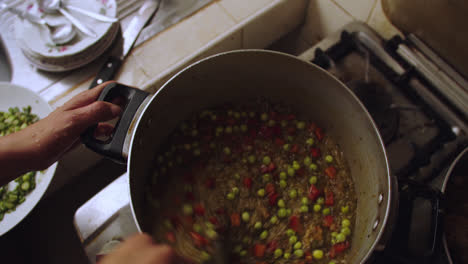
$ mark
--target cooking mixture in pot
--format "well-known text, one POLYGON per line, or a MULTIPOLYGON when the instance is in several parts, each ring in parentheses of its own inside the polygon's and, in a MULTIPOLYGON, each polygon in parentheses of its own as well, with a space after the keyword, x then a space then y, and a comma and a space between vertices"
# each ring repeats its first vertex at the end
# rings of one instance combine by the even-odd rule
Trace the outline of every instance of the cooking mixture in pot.
POLYGON ((291 112, 287 107, 266 103, 262 101, 251 105, 224 107, 203 111, 184 122, 171 135, 156 157, 154 174, 151 178, 146 193, 151 231, 158 242, 171 244, 178 253, 198 263, 202 263, 214 257, 221 244, 233 263, 346 263, 347 250, 350 246, 355 218, 356 196, 353 182, 343 154, 339 147, 317 124, 291 112))

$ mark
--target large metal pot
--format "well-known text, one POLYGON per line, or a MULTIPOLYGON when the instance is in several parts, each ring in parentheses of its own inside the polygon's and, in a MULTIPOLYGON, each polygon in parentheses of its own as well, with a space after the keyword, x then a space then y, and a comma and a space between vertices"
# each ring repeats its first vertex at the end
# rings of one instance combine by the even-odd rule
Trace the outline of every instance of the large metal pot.
POLYGON ((349 256, 349 263, 361 263, 367 261, 374 250, 380 248, 390 213, 395 211, 396 197, 391 191, 394 180, 390 175, 385 150, 377 129, 369 114, 354 94, 344 85, 325 71, 314 65, 292 56, 276 52, 256 50, 244 50, 219 54, 197 62, 181 71, 165 84, 156 94, 147 97, 144 93, 114 84, 103 92, 101 97, 108 100, 117 95, 126 95, 130 101, 113 137, 117 142, 94 142, 88 136, 87 145, 99 152, 125 162, 128 156, 128 169, 130 186, 131 204, 136 222, 141 231, 151 230, 145 222, 144 199, 144 188, 148 176, 153 172, 156 149, 179 123, 196 111, 219 105, 226 102, 241 102, 252 97, 265 97, 274 102, 281 102, 293 106, 296 111, 303 113, 322 126, 338 143, 344 152, 349 164, 355 183, 358 200, 356 224, 349 256))

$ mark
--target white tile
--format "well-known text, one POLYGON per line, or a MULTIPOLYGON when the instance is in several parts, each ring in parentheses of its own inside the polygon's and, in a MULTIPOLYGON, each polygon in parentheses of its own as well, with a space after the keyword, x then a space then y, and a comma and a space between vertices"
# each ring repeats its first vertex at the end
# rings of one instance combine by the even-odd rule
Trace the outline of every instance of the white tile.
POLYGON ((376 0, 333 0, 347 12, 352 15, 355 19, 362 21, 367 21, 375 4, 376 0))
POLYGON ((367 20, 367 24, 379 33, 383 38, 388 39, 389 39, 396 35, 402 35, 402 34, 389 20, 385 14, 383 10, 381 0, 377 0, 376 6, 375 7, 368 21, 367 20))
POLYGON ((345 25, 353 21, 355 19, 347 13, 340 7, 330 0, 310 0, 305 23, 303 27, 301 32, 302 38, 306 41, 311 45, 316 43, 328 35, 338 30, 345 25))
POLYGON ((192 61, 194 62, 215 54, 228 51, 240 49, 244 46, 242 46, 242 41, 243 31, 244 30, 240 29, 228 35, 223 39, 219 41, 219 42, 203 51, 197 56, 192 61))
POLYGON ((184 58, 194 53, 210 41, 228 30, 235 25, 234 20, 215 2, 185 20, 162 32, 140 46, 133 53, 137 59, 146 75, 151 79, 168 68, 184 58))
POLYGON ((244 28, 243 43, 243 48, 264 48, 271 44, 304 22, 306 13, 307 1, 303 0, 283 0, 274 2, 277 3, 266 8, 268 9, 261 12, 262 14, 251 19, 247 23, 244 28))
POLYGON ((148 81, 149 77, 145 73, 141 64, 139 61, 140 60, 131 53, 125 60, 123 64, 116 75, 115 80, 121 83, 126 84, 132 86, 138 87, 148 81))
POLYGON ((225 11, 232 16, 232 17, 237 23, 252 15, 259 10, 275 0, 221 0, 217 2, 225 9, 225 11))

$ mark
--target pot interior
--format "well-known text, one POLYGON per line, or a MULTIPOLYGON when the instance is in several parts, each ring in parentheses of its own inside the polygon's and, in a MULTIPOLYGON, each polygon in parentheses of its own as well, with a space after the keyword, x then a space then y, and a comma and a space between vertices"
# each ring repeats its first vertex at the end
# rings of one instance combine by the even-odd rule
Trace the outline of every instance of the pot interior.
POLYGON ((148 175, 152 174, 156 149, 178 124, 196 111, 223 104, 241 102, 253 98, 264 97, 273 102, 280 102, 292 106, 295 111, 302 113, 319 124, 328 133, 334 138, 344 152, 354 180, 358 199, 356 223, 353 234, 349 263, 358 263, 367 258, 368 253, 372 251, 383 230, 389 210, 390 181, 386 156, 380 137, 369 115, 352 92, 336 79, 316 66, 285 54, 266 51, 247 50, 220 54, 201 61, 187 68, 169 81, 154 96, 138 122, 131 146, 129 161, 130 187, 132 203, 135 218, 142 231, 148 230, 145 222, 144 201, 144 188, 148 175))

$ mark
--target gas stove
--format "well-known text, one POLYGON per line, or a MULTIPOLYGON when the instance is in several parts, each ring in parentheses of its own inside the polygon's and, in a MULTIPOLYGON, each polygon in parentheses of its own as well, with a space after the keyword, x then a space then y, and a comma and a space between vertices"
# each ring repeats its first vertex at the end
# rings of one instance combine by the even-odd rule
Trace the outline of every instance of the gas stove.
MULTIPOLYGON (((348 86, 364 104, 376 123, 384 141, 392 174, 398 177, 399 193, 399 207, 398 216, 394 225, 391 238, 384 249, 376 253, 372 263, 451 263, 442 246, 441 217, 442 212, 440 188, 444 179, 446 169, 453 159, 467 143, 468 127, 468 107, 464 98, 468 95, 466 81, 446 64, 421 41, 411 34, 405 39, 397 37, 385 42, 371 29, 363 23, 351 23, 301 54, 299 58, 316 64, 328 71, 348 86)), ((108 246, 132 233, 137 231, 129 204, 128 175, 124 174, 86 203, 75 213, 75 226, 90 260, 94 263, 97 255, 108 250, 108 246)))

